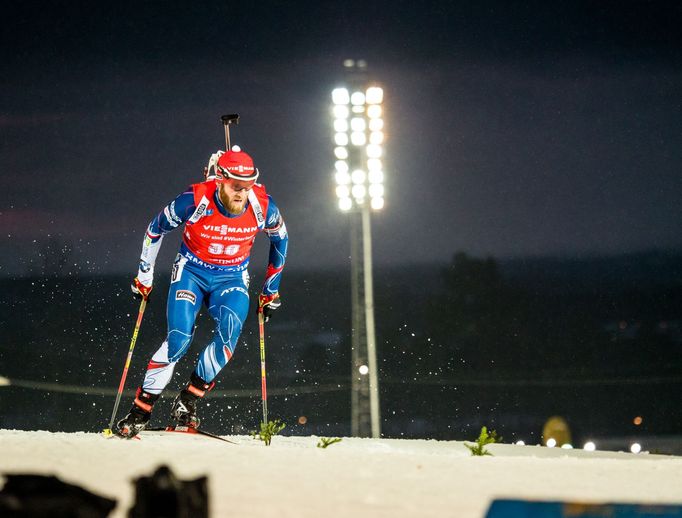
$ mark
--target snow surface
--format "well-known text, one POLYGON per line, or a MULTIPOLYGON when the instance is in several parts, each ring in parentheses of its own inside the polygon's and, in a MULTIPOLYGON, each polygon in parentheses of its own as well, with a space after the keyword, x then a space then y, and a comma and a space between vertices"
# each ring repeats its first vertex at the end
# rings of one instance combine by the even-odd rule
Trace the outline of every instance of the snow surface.
POLYGON ((0 430, 0 473, 25 473, 54 474, 65 482, 76 484, 101 495, 119 500, 112 516, 123 517, 133 502, 133 478, 150 475, 162 464, 167 464, 180 479, 192 479, 205 475, 209 477, 211 515, 217 517, 401 517, 483 517, 493 498, 559 499, 583 502, 682 503, 682 457, 554 449, 536 446, 490 445, 491 457, 472 457, 462 442, 449 441, 347 438, 325 449, 317 448, 318 437, 274 437, 270 447, 248 436, 230 436, 236 445, 202 437, 145 436, 140 440, 127 441, 91 433, 57 433, 42 431, 0 430))

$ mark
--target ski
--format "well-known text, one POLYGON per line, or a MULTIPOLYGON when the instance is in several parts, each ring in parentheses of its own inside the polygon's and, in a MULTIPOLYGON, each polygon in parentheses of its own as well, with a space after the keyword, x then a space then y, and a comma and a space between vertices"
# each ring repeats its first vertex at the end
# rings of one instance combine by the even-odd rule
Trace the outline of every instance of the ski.
POLYGON ((124 437, 115 433, 110 429, 104 429, 101 433, 102 436, 108 439, 114 438, 130 440, 132 439, 135 440, 141 440, 141 439, 138 435, 131 437, 124 437))
POLYGON ((175 425, 177 426, 171 426, 155 428, 146 428, 139 433, 142 435, 155 435, 178 434, 192 435, 215 439, 232 444, 238 444, 234 442, 217 435, 196 428, 185 426, 175 425))

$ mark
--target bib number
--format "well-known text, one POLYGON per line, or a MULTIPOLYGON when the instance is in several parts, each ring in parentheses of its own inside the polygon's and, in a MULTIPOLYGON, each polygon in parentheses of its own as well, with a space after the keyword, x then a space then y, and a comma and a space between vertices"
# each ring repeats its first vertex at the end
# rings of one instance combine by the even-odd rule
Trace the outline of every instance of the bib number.
POLYGON ((221 243, 211 243, 208 248, 209 253, 216 255, 223 255, 232 256, 236 255, 239 251, 239 245, 234 244, 225 246, 221 243))

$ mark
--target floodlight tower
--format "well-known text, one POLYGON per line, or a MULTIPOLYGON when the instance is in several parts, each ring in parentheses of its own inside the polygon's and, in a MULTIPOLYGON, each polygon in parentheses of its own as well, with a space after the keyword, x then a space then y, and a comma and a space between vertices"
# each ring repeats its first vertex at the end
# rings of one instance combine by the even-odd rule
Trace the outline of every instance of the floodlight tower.
POLYGON ((345 84, 332 91, 336 193, 340 210, 349 214, 351 233, 352 358, 351 432, 353 436, 368 437, 380 437, 380 418, 372 269, 371 212, 381 210, 384 205, 383 167, 382 163, 384 134, 382 113, 383 89, 368 80, 366 63, 362 60, 346 60, 344 64, 345 84))

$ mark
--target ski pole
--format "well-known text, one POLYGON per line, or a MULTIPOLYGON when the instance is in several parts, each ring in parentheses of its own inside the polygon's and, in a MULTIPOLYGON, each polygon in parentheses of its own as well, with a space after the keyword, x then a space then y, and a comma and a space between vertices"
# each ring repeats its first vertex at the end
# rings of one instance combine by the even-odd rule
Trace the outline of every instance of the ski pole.
POLYGON ((266 377, 265 348, 264 318, 263 308, 261 307, 258 312, 259 328, 260 348, 261 370, 262 408, 263 406, 263 422, 266 426, 268 422, 267 411, 267 400, 266 377))
POLYGON ((147 302, 147 298, 143 297, 140 306, 136 323, 132 337, 127 357, 118 389, 117 396, 108 429, 104 430, 105 435, 112 435, 114 423, 121 398, 132 357, 138 334, 147 302))

